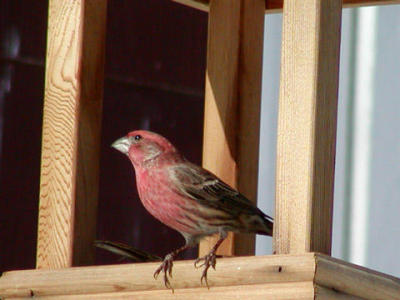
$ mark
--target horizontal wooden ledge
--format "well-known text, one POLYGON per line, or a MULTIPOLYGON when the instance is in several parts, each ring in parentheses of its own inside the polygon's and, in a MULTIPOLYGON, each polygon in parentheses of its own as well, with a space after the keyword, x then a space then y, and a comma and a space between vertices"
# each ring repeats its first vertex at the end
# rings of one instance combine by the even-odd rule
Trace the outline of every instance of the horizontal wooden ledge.
MULTIPOLYGON (((210 290, 200 284, 201 269, 194 269, 193 261, 178 261, 174 264, 172 284, 175 289, 174 298, 179 299, 199 299, 211 296, 226 299, 234 295, 246 295, 246 299, 271 299, 270 295, 275 295, 274 299, 312 299, 311 292, 318 298, 325 299, 347 299, 346 296, 359 297, 365 299, 400 299, 400 279, 347 263, 321 254, 308 253, 301 255, 280 255, 249 257, 238 257, 217 259, 217 270, 209 270, 209 277, 210 290)), ((158 267, 158 263, 138 263, 131 264, 69 268, 53 270, 34 270, 12 271, 4 273, 0 280, 0 298, 44 297, 44 299, 119 299, 125 298, 144 299, 167 299, 172 298, 172 293, 164 287, 162 276, 155 281, 153 277, 154 270, 158 267)))
MULTIPOLYGON (((33 291, 34 296, 55 295, 86 294, 115 292, 164 290, 165 288, 161 275, 156 281, 152 276, 159 263, 137 263, 131 264, 84 267, 77 267, 53 270, 31 270, 6 272, 0 279, 0 296, 30 296, 33 291)), ((289 256, 240 257, 217 259, 216 271, 210 269, 208 273, 208 280, 210 287, 268 283, 313 281, 315 262, 314 253, 305 255, 289 256)), ((173 268, 173 276, 171 283, 175 290, 189 288, 202 288, 200 281, 202 270, 194 268, 193 261, 175 261, 173 268)))
POLYGON ((109 293, 82 295, 72 295, 62 296, 58 295, 43 297, 47 300, 74 300, 91 299, 95 300, 100 299, 124 299, 147 300, 161 299, 165 300, 174 299, 182 300, 215 299, 221 300, 242 299, 250 300, 265 299, 294 300, 305 300, 314 299, 314 286, 312 282, 280 283, 262 284, 220 287, 214 287, 209 289, 205 288, 198 288, 176 289, 173 294, 170 290, 140 291, 133 291, 109 293))
MULTIPOLYGON (((343 0, 343 7, 349 7, 368 6, 381 5, 400 4, 400 0, 343 0)), ((210 0, 171 0, 178 3, 179 3, 207 12, 209 8, 209 4, 210 0)), ((274 13, 282 11, 283 4, 283 0, 266 0, 266 13, 274 13)))
POLYGON ((333 291, 337 291, 364 299, 381 299, 400 300, 400 278, 398 278, 356 265, 324 255, 318 254, 316 256, 316 270, 314 282, 318 285, 329 289, 333 291))

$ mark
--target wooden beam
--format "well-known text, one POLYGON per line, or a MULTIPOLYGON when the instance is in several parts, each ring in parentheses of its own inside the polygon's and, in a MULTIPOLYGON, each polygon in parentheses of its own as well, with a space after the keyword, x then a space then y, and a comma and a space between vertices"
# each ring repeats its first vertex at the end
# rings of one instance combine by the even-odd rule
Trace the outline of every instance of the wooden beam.
POLYGON ((93 242, 95 238, 96 228, 100 134, 104 54, 106 7, 106 0, 80 0, 74 1, 50 0, 49 8, 43 126, 41 173, 37 255, 37 268, 60 268, 78 264, 89 264, 94 262, 93 242))
MULTIPOLYGON (((257 284, 220 287, 214 287, 210 289, 204 288, 192 288, 176 289, 173 294, 170 290, 120 292, 96 294, 59 296, 59 295, 46 297, 45 300, 100 299, 124 299, 147 300, 159 299, 166 300, 174 300, 179 299, 183 300, 212 299, 226 300, 235 299, 258 300, 272 299, 287 300, 309 300, 314 299, 314 287, 312 282, 297 282, 293 283, 273 283, 257 284)), ((316 298, 325 300, 328 298, 316 298)))
POLYGON ((368 299, 372 300, 377 299, 383 299, 400 300, 400 279, 392 276, 383 274, 363 267, 352 264, 330 257, 323 255, 316 255, 316 266, 315 283, 332 291, 339 291, 346 294, 356 296, 362 299, 368 299))
MULTIPOLYGON (((29 297, 32 293, 36 296, 76 295, 110 293, 117 292, 160 291, 165 290, 171 295, 171 291, 165 288, 162 276, 155 280, 152 275, 160 263, 138 263, 134 264, 82 267, 69 268, 54 270, 29 270, 5 272, 0 279, 0 297, 29 297)), ((254 284, 273 284, 303 282, 312 282, 315 271, 315 255, 313 253, 299 256, 276 255, 260 257, 240 257, 217 259, 217 271, 209 269, 208 276, 208 281, 212 291, 217 287, 224 287, 254 284)), ((202 270, 194 268, 194 261, 176 261, 173 267, 173 277, 170 281, 176 292, 180 289, 201 288, 208 292, 206 287, 201 285, 200 279, 202 270)))
POLYGON ((210 11, 209 10, 209 0, 173 0, 173 1, 190 7, 206 12, 210 11))
POLYGON ((217 271, 210 270, 209 275, 210 290, 200 284, 201 271, 194 268, 193 261, 177 261, 174 265, 172 283, 175 293, 165 288, 162 278, 155 280, 152 275, 159 263, 146 263, 68 268, 53 270, 28 270, 5 272, 0 279, 0 298, 31 297, 50 299, 125 299, 129 296, 133 299, 168 299, 174 297, 178 299, 198 299, 209 298, 228 299, 235 298, 258 299, 381 299, 400 300, 400 279, 361 267, 320 254, 312 253, 308 253, 300 255, 276 255, 252 257, 241 257, 217 259, 217 271))
MULTIPOLYGON (((374 6, 381 5, 385 5, 400 4, 400 0, 343 0, 343 6, 346 8, 351 7, 374 6)), ((171 0, 173 1, 193 8, 207 12, 209 11, 209 4, 210 0, 171 0)), ((275 13, 282 12, 283 4, 284 0, 265 0, 265 6, 266 8, 265 13, 275 13)))
POLYGON ((342 0, 285 0, 284 6, 279 111, 278 122, 276 193, 276 205, 274 235, 274 246, 276 253, 301 253, 313 251, 330 254, 331 246, 332 214, 336 131, 340 36, 342 0))
MULTIPOLYGON (((243 0, 219 0, 211 2, 209 20, 205 104, 203 155, 203 166, 214 173, 227 183, 236 188, 251 200, 256 202, 257 190, 260 115, 262 61, 264 22, 264 0, 249 1, 243 0)), ((254 254, 254 235, 236 235, 230 234, 227 240, 222 244, 218 253, 222 255, 237 255, 254 254)), ((206 254, 216 242, 216 238, 210 238, 200 243, 200 256, 206 254)))
MULTIPOLYGON (((400 4, 400 0, 343 0, 343 7, 357 7, 368 6, 385 5, 396 4, 400 4)), ((271 13, 282 12, 284 1, 282 0, 266 0, 266 13, 271 13)))
POLYGON ((357 7, 368 6, 372 6, 389 5, 400 4, 400 0, 344 0, 344 7, 357 7))

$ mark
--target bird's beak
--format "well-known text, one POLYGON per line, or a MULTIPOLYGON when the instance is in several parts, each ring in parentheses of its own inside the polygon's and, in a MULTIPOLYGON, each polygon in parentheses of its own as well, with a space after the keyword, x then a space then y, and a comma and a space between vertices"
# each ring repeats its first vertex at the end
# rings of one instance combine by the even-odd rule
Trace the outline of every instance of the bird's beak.
POLYGON ((111 146, 121 152, 127 155, 129 151, 130 146, 130 142, 128 138, 126 137, 122 137, 114 142, 111 146))

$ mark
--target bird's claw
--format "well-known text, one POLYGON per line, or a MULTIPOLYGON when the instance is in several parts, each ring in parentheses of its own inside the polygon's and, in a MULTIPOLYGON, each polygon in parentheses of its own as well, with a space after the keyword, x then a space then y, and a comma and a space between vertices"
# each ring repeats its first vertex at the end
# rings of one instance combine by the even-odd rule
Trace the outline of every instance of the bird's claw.
POLYGON ((173 257, 168 255, 167 255, 161 264, 156 270, 153 276, 156 280, 161 271, 164 273, 164 281, 165 287, 174 291, 172 286, 171 285, 168 277, 172 278, 172 277, 173 257))
POLYGON ((203 257, 196 259, 195 263, 194 264, 195 268, 199 268, 204 267, 204 269, 201 278, 201 284, 203 284, 203 279, 206 285, 208 289, 209 287, 209 286, 207 278, 207 273, 209 268, 212 267, 215 271, 216 263, 216 256, 215 252, 210 252, 210 253, 206 255, 203 257), (198 263, 203 262, 200 264, 198 263))

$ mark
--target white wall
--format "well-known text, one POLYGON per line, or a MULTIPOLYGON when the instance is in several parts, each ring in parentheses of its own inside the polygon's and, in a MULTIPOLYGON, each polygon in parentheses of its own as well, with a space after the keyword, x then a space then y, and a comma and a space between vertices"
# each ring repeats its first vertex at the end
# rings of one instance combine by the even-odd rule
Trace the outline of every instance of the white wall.
POLYGON ((379 8, 376 46, 377 51, 376 55, 374 100, 372 135, 371 179, 369 190, 371 200, 368 236, 367 265, 372 268, 386 272, 400 277, 400 152, 400 5, 379 8))

